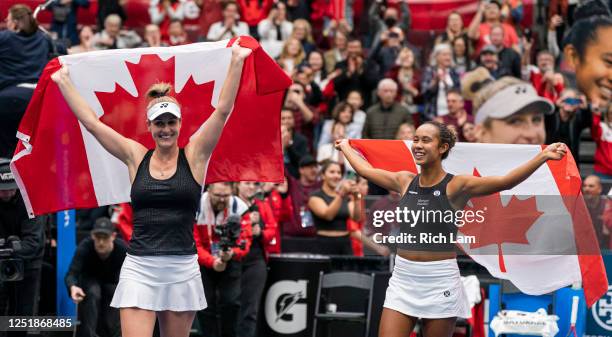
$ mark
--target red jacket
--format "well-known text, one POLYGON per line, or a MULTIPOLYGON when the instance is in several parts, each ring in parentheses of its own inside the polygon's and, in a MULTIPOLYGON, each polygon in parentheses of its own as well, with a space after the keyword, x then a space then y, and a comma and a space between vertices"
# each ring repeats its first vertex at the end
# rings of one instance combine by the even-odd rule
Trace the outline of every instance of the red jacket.
MULTIPOLYGON (((198 261, 201 266, 212 269, 215 257, 211 252, 211 243, 215 243, 219 241, 219 237, 214 232, 215 224, 196 224, 194 227, 194 235, 198 256, 198 261)), ((252 240, 252 229, 248 214, 242 215, 241 228, 242 228, 240 236, 237 242, 244 242, 244 248, 232 248, 234 254, 232 259, 238 261, 248 254, 252 240)))
POLYGON ((273 4, 273 0, 238 0, 238 4, 239 4, 242 15, 242 20, 246 22, 250 27, 257 26, 259 22, 266 18, 273 4))
POLYGON ((261 219, 265 225, 261 235, 262 235, 262 240, 266 261, 269 254, 277 254, 281 252, 280 245, 280 232, 277 220, 275 219, 273 211, 270 205, 268 200, 263 200, 255 199, 255 203, 258 207, 261 219))
POLYGON ((610 124, 606 124, 598 114, 593 114, 592 129, 592 137, 596 144, 596 149, 594 159, 594 168, 595 172, 602 173, 608 175, 612 175, 612 127, 610 124))

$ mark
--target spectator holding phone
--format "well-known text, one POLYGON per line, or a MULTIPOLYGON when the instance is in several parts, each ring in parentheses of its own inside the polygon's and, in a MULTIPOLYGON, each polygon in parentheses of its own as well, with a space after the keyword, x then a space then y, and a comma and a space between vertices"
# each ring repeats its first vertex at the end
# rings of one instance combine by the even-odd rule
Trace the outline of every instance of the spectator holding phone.
POLYGON ((524 74, 525 79, 530 81, 536 90, 539 96, 546 98, 553 103, 559 98, 561 93, 565 87, 563 75, 560 73, 555 71, 555 57, 549 50, 542 50, 537 54, 536 61, 536 66, 528 64, 531 58, 530 56, 531 42, 526 40, 525 48, 526 49, 523 55, 523 64, 525 65, 524 74))
POLYGON ((564 90, 561 94, 559 99, 555 103, 555 113, 545 117, 546 136, 546 144, 550 144, 556 142, 562 142, 566 144, 575 158, 579 158, 580 139, 580 135, 583 130, 591 126, 592 114, 586 103, 586 99, 582 96, 574 89, 569 88, 564 90))
POLYGON ((501 12, 502 6, 498 0, 481 0, 476 14, 472 20, 468 28, 468 35, 471 39, 476 41, 475 55, 478 55, 483 47, 488 44, 491 44, 491 28, 495 25, 502 25, 504 32, 504 46, 519 51, 519 40, 515 28, 511 25, 502 22, 501 12))
POLYGON ((222 16, 223 16, 222 20, 211 25, 206 36, 208 41, 217 41, 226 39, 230 39, 237 36, 245 35, 249 35, 249 28, 247 23, 240 21, 239 9, 237 3, 233 1, 228 1, 223 4, 222 16))

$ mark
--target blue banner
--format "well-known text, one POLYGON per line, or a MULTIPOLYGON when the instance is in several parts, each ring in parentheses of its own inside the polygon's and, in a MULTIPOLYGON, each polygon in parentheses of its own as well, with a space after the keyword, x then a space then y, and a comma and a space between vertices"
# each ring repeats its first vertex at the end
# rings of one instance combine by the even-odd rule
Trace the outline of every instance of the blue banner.
MULTIPOLYGON (((587 312, 587 327, 585 337, 607 337, 612 336, 612 285, 609 285, 608 292, 593 305, 587 312)), ((602 251, 602 256, 604 261, 608 282, 612 282, 612 252, 608 251, 602 251)))
POLYGON ((56 311, 58 316, 67 316, 76 317, 76 307, 67 291, 64 280, 65 275, 68 271, 76 246, 76 235, 75 214, 75 210, 62 211, 57 213, 57 262, 56 285, 56 311))

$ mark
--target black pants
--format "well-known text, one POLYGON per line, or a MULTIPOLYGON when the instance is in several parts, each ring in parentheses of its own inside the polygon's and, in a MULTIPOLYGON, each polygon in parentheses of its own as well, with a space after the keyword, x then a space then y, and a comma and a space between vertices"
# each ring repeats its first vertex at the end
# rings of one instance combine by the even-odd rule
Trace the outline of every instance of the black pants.
POLYGON ((82 284, 82 288, 85 293, 85 298, 78 304, 78 317, 80 324, 77 329, 77 336, 82 337, 94 337, 98 335, 113 337, 120 336, 120 323, 119 310, 110 306, 111 301, 117 284, 111 283, 102 283, 96 280, 83 280, 82 284), (96 331, 101 332, 96 335, 96 331))
POLYGON ((201 323, 204 337, 233 337, 237 335, 235 330, 240 308, 240 293, 241 263, 232 260, 228 264, 225 271, 221 272, 217 272, 212 269, 202 268, 201 271, 204 289, 207 302, 207 308, 197 313, 199 322, 201 323))
POLYGON ((325 255, 352 255, 354 254, 349 236, 333 237, 329 237, 318 235, 317 238, 317 244, 319 253, 325 255))
POLYGON ((33 93, 33 89, 11 86, 0 90, 0 121, 2 121, 0 124, 0 157, 5 158, 12 158, 17 142, 16 133, 20 122, 25 112, 33 93))
POLYGON ((240 297, 241 301, 240 316, 238 324, 238 337, 255 337, 257 334, 257 327, 258 311, 265 286, 267 275, 267 266, 264 257, 260 257, 244 263, 242 267, 241 288, 241 293, 240 297))
MULTIPOLYGON (((40 283, 41 268, 27 268, 27 261, 24 272, 24 277, 22 281, 0 283, 0 316, 36 316, 38 312, 38 303, 40 283)), ((21 331, 19 332, 11 332, 10 336, 21 336, 26 337, 27 331, 21 331)), ((4 337, 9 335, 7 332, 0 332, 0 336, 4 337)))

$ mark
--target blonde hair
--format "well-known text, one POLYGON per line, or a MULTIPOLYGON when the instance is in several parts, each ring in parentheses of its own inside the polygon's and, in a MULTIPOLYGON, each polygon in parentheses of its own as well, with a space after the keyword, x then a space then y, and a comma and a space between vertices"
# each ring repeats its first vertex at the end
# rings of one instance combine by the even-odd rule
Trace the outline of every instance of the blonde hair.
POLYGON ((310 43, 314 43, 314 40, 312 36, 312 28, 310 24, 307 20, 303 19, 295 19, 293 23, 293 29, 291 35, 292 38, 295 38, 295 30, 296 26, 302 26, 304 27, 306 31, 306 35, 305 39, 310 43))
POLYGON ((285 42, 282 49, 281 54, 279 58, 281 60, 289 58, 293 59, 294 63, 294 67, 298 68, 297 67, 305 58, 305 54, 304 49, 301 43, 298 39, 291 37, 285 41, 285 42), (288 52, 289 45, 292 41, 296 41, 299 47, 299 51, 297 55, 294 57, 290 56, 288 52))
POLYGON ((147 109, 148 109, 155 104, 162 102, 171 102, 176 104, 180 106, 179 102, 172 96, 170 94, 173 88, 171 84, 166 82, 158 82, 160 83, 153 84, 147 91, 146 95, 148 100, 147 109))

